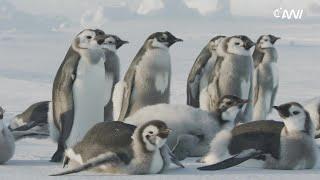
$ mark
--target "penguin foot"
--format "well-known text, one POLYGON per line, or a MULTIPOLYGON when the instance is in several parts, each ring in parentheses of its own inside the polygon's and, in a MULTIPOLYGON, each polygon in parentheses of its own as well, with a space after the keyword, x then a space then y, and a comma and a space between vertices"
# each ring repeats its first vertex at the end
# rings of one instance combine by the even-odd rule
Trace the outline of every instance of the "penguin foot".
POLYGON ((50 162, 62 162, 64 155, 63 151, 57 150, 51 158, 50 162))

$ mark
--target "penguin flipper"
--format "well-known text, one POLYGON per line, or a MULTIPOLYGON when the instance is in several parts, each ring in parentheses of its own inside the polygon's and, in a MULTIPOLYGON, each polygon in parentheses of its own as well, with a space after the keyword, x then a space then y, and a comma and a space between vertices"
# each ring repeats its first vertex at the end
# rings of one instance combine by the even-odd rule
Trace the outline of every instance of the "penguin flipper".
POLYGON ((133 68, 129 68, 124 79, 125 86, 123 87, 122 100, 121 110, 119 116, 118 121, 123 121, 126 117, 128 113, 130 103, 131 95, 133 89, 135 78, 135 69, 133 68))
POLYGON ((254 69, 255 68, 262 62, 264 56, 264 52, 260 51, 262 50, 256 47, 254 51, 252 56, 254 65, 254 69))
POLYGON ((274 105, 277 93, 278 89, 278 84, 273 90, 271 100, 269 112, 270 114, 272 110, 274 105))
POLYGON ((190 105, 194 107, 199 107, 199 93, 200 95, 199 88, 200 82, 198 81, 202 78, 196 78, 199 77, 201 75, 201 71, 202 69, 207 63, 211 56, 211 54, 207 47, 207 46, 204 48, 203 48, 200 54, 197 58, 192 67, 188 77, 187 84, 187 105, 190 105))
POLYGON ((264 154, 260 151, 259 151, 252 149, 247 149, 249 150, 242 151, 242 152, 223 161, 219 162, 215 164, 210 165, 197 168, 199 170, 217 170, 226 169, 237 165, 248 160, 253 158, 258 157, 264 154))
POLYGON ((120 160, 118 156, 116 154, 112 153, 109 153, 102 155, 97 158, 96 159, 83 164, 82 165, 77 167, 60 173, 48 175, 51 176, 59 176, 64 175, 71 174, 79 172, 86 170, 91 169, 100 165, 107 163, 119 162, 120 160))

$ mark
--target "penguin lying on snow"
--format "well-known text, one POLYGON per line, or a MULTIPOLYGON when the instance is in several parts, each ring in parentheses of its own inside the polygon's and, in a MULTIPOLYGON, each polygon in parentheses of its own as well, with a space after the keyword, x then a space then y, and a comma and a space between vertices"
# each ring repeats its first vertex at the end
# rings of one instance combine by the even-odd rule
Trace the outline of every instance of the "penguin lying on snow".
POLYGON ((170 150, 165 144, 170 131, 164 122, 157 120, 153 120, 136 128, 135 126, 116 121, 112 122, 105 122, 95 125, 85 136, 82 141, 77 144, 73 147, 66 150, 65 165, 67 164, 75 167, 76 168, 54 175, 63 175, 78 172, 89 169, 93 169, 97 171, 115 174, 153 174, 160 173, 167 169, 170 163, 170 150))
POLYGON ((211 74, 214 67, 215 62, 217 58, 217 54, 216 50, 218 46, 221 41, 226 36, 222 36, 218 35, 220 36, 216 36, 210 40, 206 46, 201 51, 193 65, 188 77, 187 84, 187 105, 189 105, 197 108, 199 107, 204 110, 208 110, 201 108, 201 104, 199 101, 200 97, 200 94, 203 89, 208 86, 208 82, 210 74, 211 74))
POLYGON ((48 121, 48 114, 50 101, 41 101, 43 102, 38 102, 33 104, 26 109, 25 111, 20 114, 16 115, 14 119, 10 122, 9 128, 12 132, 15 138, 15 140, 19 140, 25 137, 41 138, 45 138, 49 136, 48 121))
POLYGON ((3 122, 3 117, 5 112, 3 108, 1 106, 0 109, 0 164, 6 163, 7 161, 11 159, 14 154, 15 150, 15 141, 13 136, 9 130, 3 122))
POLYGON ((235 118, 241 110, 241 107, 248 102, 237 97, 228 95, 221 98, 218 111, 210 113, 194 107, 183 105, 161 104, 146 107, 138 111, 133 115, 126 118, 124 122, 138 126, 150 121, 153 119, 160 119, 166 123, 173 132, 169 135, 167 143, 170 148, 173 149, 173 152, 178 159, 182 160, 189 156, 194 157, 202 156, 209 151, 209 144, 212 139, 219 131, 227 126, 233 127, 235 118))
POLYGON ((271 113, 275 100, 279 83, 278 70, 277 63, 278 55, 277 51, 274 46, 275 42, 281 38, 271 35, 261 35, 257 41, 253 55, 252 55, 255 68, 254 77, 254 91, 253 104, 254 108, 253 115, 253 120, 261 120, 266 119, 268 114, 271 113))
POLYGON ((174 43, 182 41, 181 39, 177 38, 169 32, 157 32, 152 34, 148 37, 130 65, 130 66, 125 75, 124 80, 119 82, 115 87, 115 90, 113 98, 114 108, 114 119, 117 120, 123 121, 125 117, 129 116, 145 106, 161 103, 169 103, 171 75, 171 59, 169 49, 174 43))
POLYGON ((217 147, 218 151, 213 151, 209 153, 218 153, 223 159, 223 152, 233 155, 232 157, 216 164, 211 165, 198 168, 200 170, 214 170, 225 169, 239 164, 252 158, 259 159, 264 161, 264 167, 268 169, 309 169, 314 167, 317 161, 317 150, 314 138, 314 130, 313 123, 311 122, 309 114, 300 104, 294 102, 273 107, 278 111, 279 115, 283 118, 283 122, 266 120, 251 122, 237 126, 230 133, 230 138, 225 140, 224 147, 217 147))

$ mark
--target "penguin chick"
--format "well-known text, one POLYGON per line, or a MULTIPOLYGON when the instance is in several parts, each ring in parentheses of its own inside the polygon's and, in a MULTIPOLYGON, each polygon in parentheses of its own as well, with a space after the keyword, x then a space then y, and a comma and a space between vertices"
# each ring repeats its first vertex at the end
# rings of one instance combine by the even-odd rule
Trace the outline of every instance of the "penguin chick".
POLYGON ((187 82, 187 105, 189 105, 197 108, 200 107, 199 98, 200 98, 200 94, 203 89, 208 86, 209 75, 211 74, 216 60, 217 58, 217 54, 216 50, 221 40, 226 37, 220 35, 213 38, 212 38, 202 50, 195 61, 189 74, 187 82))
POLYGON ((113 97, 114 109, 114 119, 122 121, 128 116, 134 113, 145 106, 163 103, 169 103, 171 75, 171 59, 169 49, 174 43, 182 41, 181 39, 177 38, 169 32, 157 32, 152 34, 148 37, 130 65, 130 66, 125 75, 124 80, 117 83, 113 97))
POLYGON ((21 139, 30 137, 40 139, 49 137, 48 120, 48 114, 50 101, 41 101, 43 102, 38 102, 33 104, 26 109, 25 111, 20 114, 16 115, 14 119, 10 122, 10 124, 8 128, 12 133, 15 138, 16 141, 21 139))
POLYGON ((198 168, 200 170, 216 170, 229 168, 253 158, 265 161, 264 162, 264 168, 269 169, 310 169, 314 167, 317 161, 317 150, 314 138, 313 125, 311 121, 309 113, 299 104, 295 102, 291 102, 278 106, 274 106, 283 120, 283 122, 267 120, 257 121, 242 124, 234 128, 231 133, 231 137, 228 142, 223 143, 225 152, 230 154, 232 157, 223 161, 219 162, 215 164, 198 168))
POLYGON ((107 91, 111 91, 111 93, 108 93, 106 99, 106 105, 104 109, 104 117, 105 121, 112 121, 113 119, 113 105, 112 98, 115 84, 118 83, 120 75, 120 62, 119 58, 117 54, 117 50, 123 45, 128 43, 130 42, 121 39, 117 36, 116 35, 106 34, 106 38, 103 43, 102 46, 105 51, 105 65, 106 81, 108 81, 106 89, 107 91))
POLYGON ((245 105, 244 109, 237 119, 237 122, 244 122, 248 121, 252 119, 252 91, 253 65, 251 56, 250 49, 254 44, 247 36, 241 35, 229 37, 223 39, 219 44, 217 50, 218 57, 215 63, 214 68, 209 78, 209 85, 201 92, 200 97, 201 106, 206 107, 205 109, 209 111, 216 111, 220 98, 226 95, 233 95, 243 99, 247 99, 250 101, 245 105))
POLYGON ((150 121, 153 119, 159 119, 165 122, 173 131, 168 138, 167 144, 179 160, 183 160, 187 157, 197 157, 202 156, 209 151, 209 144, 212 139, 220 130, 229 125, 233 126, 235 118, 236 118, 242 107, 247 101, 234 96, 227 95, 221 98, 218 111, 209 113, 200 109, 185 105, 161 104, 145 107, 138 111, 133 115, 126 118, 124 122, 138 126, 142 124, 150 121))
POLYGON ((315 138, 320 138, 320 97, 316 97, 304 103, 304 108, 310 113, 310 117, 314 125, 315 129, 315 138))
POLYGON ((69 164, 79 164, 75 168, 55 175, 61 175, 74 173, 93 168, 97 171, 115 174, 155 174, 163 172, 170 165, 170 158, 169 151, 165 144, 170 131, 167 126, 163 121, 153 120, 137 127, 121 122, 105 122, 97 124, 89 131, 81 142, 66 151, 66 159, 69 164))
POLYGON ((13 136, 10 131, 6 126, 3 121, 5 111, 0 105, 0 164, 3 164, 10 160, 14 154, 15 150, 15 141, 13 136))
POLYGON ((52 94, 52 109, 53 121, 48 123, 52 125, 49 130, 56 133, 52 134, 57 136, 52 138, 57 140, 57 149, 51 159, 52 162, 58 162, 62 161, 64 152, 67 147, 71 147, 82 139, 86 132, 97 123, 104 121, 104 108, 108 101, 107 97, 111 97, 112 85, 110 74, 106 73, 106 69, 105 49, 103 48, 105 44, 105 40, 108 36, 101 30, 97 29, 86 29, 81 32, 73 39, 72 44, 59 68, 54 80, 52 94))
POLYGON ((281 38, 271 35, 261 35, 257 41, 253 55, 253 60, 255 68, 253 85, 254 89, 253 105, 254 107, 253 116, 253 120, 261 120, 266 119, 268 114, 271 113, 275 100, 279 84, 278 69, 277 64, 278 54, 276 49, 274 46, 275 42, 281 38))

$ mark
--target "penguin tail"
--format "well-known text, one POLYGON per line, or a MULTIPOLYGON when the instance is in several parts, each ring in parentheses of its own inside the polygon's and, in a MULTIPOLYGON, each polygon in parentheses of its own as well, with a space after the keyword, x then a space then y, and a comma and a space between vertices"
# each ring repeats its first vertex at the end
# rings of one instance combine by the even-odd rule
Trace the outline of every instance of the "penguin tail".
POLYGON ((107 153, 109 154, 104 154, 93 160, 83 164, 82 165, 77 167, 60 173, 48 175, 51 176, 60 176, 70 174, 77 173, 82 171, 91 169, 106 163, 114 162, 118 162, 119 160, 118 156, 112 153, 113 154, 107 153))
POLYGON ((215 164, 210 165, 197 168, 199 170, 213 170, 211 171, 217 170, 226 169, 237 165, 248 160, 259 156, 263 154, 262 152, 254 149, 250 149, 248 150, 242 151, 242 152, 223 161, 219 162, 215 164))

